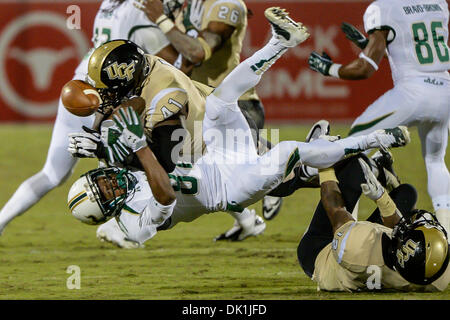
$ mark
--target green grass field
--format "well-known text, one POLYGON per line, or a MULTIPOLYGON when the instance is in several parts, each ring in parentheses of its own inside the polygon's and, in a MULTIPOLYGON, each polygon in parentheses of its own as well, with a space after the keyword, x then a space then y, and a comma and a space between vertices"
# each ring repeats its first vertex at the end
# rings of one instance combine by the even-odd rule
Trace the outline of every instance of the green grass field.
MULTIPOLYGON (((311 299, 450 299, 450 287, 444 293, 362 293, 354 294, 317 292, 315 283, 305 276, 298 264, 296 254, 297 245, 310 220, 319 198, 318 189, 304 189, 285 199, 283 209, 275 219, 267 222, 267 228, 264 234, 238 243, 212 241, 215 236, 231 227, 233 220, 224 213, 216 213, 204 216, 189 224, 179 224, 172 230, 160 232, 146 244, 146 248, 135 250, 123 250, 98 241, 95 236, 96 227, 82 224, 70 215, 66 206, 67 192, 73 181, 82 173, 96 166, 96 161, 83 159, 79 162, 74 173, 66 183, 51 192, 27 212, 10 223, 0 238, 0 299, 204 299, 298 300, 311 299), (69 290, 66 285, 69 275, 66 268, 75 264, 81 268, 81 290, 69 290)), ((22 181, 41 169, 44 163, 51 134, 51 125, 1 125, 0 130, 0 141, 4 142, 0 150, 0 175, 1 181, 0 206, 2 207, 22 181)), ((412 130, 412 143, 407 147, 393 151, 397 171, 402 180, 416 186, 419 193, 418 207, 432 210, 431 203, 426 192, 426 176, 416 130, 412 130)), ((280 140, 290 139, 303 140, 310 126, 280 126, 280 140)), ((364 198, 360 205, 360 217, 365 219, 375 206, 364 198)), ((344 125, 337 125, 332 128, 332 134, 346 134, 348 127, 344 125)), ((253 206, 261 213, 261 203, 253 206)))

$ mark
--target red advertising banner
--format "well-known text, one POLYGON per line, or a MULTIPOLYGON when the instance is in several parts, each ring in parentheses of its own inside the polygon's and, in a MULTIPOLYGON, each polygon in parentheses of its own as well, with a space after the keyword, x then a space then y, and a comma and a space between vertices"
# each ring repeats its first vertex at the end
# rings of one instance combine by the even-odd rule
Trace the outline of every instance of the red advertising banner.
POLYGON ((88 2, 81 2, 74 6, 70 2, 64 1, 0 1, 0 121, 47 121, 55 119, 60 92, 63 85, 73 77, 74 71, 82 57, 87 53, 90 47, 91 31, 94 18, 100 3, 96 1, 88 2), (72 15, 77 12, 81 13, 79 21, 73 20, 72 15))
MULTIPOLYGON (((270 29, 263 13, 266 8, 274 5, 284 7, 290 12, 292 17, 306 25, 311 33, 311 38, 298 47, 290 49, 264 76, 257 89, 265 107, 267 120, 284 121, 310 120, 324 118, 331 120, 342 120, 353 119, 363 111, 368 105, 392 86, 388 61, 383 61, 378 72, 369 79, 362 81, 345 81, 323 76, 309 69, 307 61, 309 55, 312 51, 327 52, 335 62, 346 63, 356 58, 360 50, 346 39, 340 28, 342 22, 348 22, 363 30, 363 14, 370 1, 360 0, 288 0, 270 1, 246 0, 247 6, 252 12, 242 54, 243 59, 250 55, 263 45, 270 37, 270 29)), ((71 79, 78 62, 89 49, 94 18, 101 1, 89 0, 54 0, 4 1, 0 0, 0 122, 11 121, 28 121, 39 122, 53 120, 56 114, 59 95, 62 85, 71 79), (73 21, 72 16, 78 9, 81 15, 79 21, 73 21), (79 22, 79 28, 73 28, 73 22, 79 22)))
MULTIPOLYGON (((369 79, 362 81, 345 81, 325 76, 311 70, 308 66, 307 60, 312 51, 325 52, 337 63, 347 63, 356 58, 361 50, 348 40, 340 29, 341 22, 348 22, 363 30, 363 14, 370 1, 277 1, 276 5, 287 9, 295 19, 306 25, 311 35, 307 41, 299 46, 291 49, 265 74, 262 81, 257 88, 258 93, 266 109, 267 120, 291 120, 324 118, 330 120, 343 119, 352 119, 359 115, 368 105, 384 92, 393 86, 388 61, 383 61, 378 71, 369 79)), ((253 12, 253 17, 249 21, 249 29, 247 34, 246 45, 243 54, 248 56, 264 43, 270 36, 270 30, 264 17, 264 11, 267 6, 265 2, 248 2, 247 7, 253 12)))

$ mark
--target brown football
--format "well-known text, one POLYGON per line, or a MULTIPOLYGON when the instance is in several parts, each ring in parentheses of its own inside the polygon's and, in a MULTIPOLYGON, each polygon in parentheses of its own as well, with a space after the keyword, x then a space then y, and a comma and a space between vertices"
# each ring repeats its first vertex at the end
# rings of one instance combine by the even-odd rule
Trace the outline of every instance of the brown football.
POLYGON ((85 117, 90 115, 94 113, 97 109, 101 103, 101 98, 99 94, 95 88, 89 84, 83 81, 79 80, 71 80, 66 83, 62 89, 61 94, 62 103, 67 110, 73 114, 81 117, 85 117))

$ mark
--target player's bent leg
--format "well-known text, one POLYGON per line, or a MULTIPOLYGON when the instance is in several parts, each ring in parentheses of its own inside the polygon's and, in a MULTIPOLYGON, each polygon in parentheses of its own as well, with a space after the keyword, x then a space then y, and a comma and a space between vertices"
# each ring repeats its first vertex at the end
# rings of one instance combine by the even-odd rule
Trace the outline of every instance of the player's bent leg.
POLYGON ((394 128, 378 130, 367 135, 355 137, 349 137, 332 142, 325 139, 317 139, 309 143, 303 143, 299 145, 300 157, 303 164, 313 167, 320 168, 327 168, 339 161, 350 156, 372 148, 391 148, 404 146, 410 142, 410 137, 408 129, 403 126, 394 128))
MULTIPOLYGON (((255 140, 258 155, 262 155, 272 148, 271 143, 259 134, 259 130, 263 128, 264 124, 264 110, 262 104, 257 100, 239 100, 238 105, 252 130, 254 142, 255 140)), ((265 220, 270 220, 276 217, 281 209, 283 201, 281 197, 266 195, 262 201, 262 214, 265 220)))
POLYGON ((27 210, 41 199, 42 197, 56 186, 50 182, 49 178, 41 171, 24 181, 18 188, 13 195, 4 206, 0 212, 0 235, 8 223, 27 210))
POLYGON ((353 136, 366 135, 378 129, 391 128, 401 125, 408 125, 411 118, 411 110, 409 104, 414 105, 415 101, 411 102, 408 93, 399 87, 394 87, 394 88, 386 92, 365 109, 363 113, 355 119, 351 126, 348 136, 353 136))
POLYGON ((74 116, 67 111, 60 102, 49 148, 46 161, 42 170, 36 174, 24 181, 5 205, 0 212, 0 233, 6 226, 6 225, 16 217, 26 211, 40 200, 43 196, 66 180, 70 176, 75 165, 78 159, 72 157, 67 150, 68 144, 68 133, 80 130, 83 124, 87 126, 92 125, 93 117, 82 118, 74 116))
POLYGON ((406 127, 398 127, 396 128, 376 131, 366 136, 354 137, 350 137, 332 142, 328 140, 320 138, 308 143, 295 141, 283 141, 276 145, 267 153, 257 158, 257 162, 249 165, 237 166, 228 173, 228 179, 231 183, 226 183, 228 202, 234 202, 246 207, 258 201, 264 196, 280 185, 292 172, 295 168, 302 164, 313 167, 320 168, 328 168, 340 161, 371 148, 402 146, 409 142, 409 133, 406 127))
POLYGON ((241 63, 229 73, 219 86, 212 93, 222 100, 228 102, 236 102, 246 92, 250 89, 255 87, 259 82, 263 73, 267 71, 287 50, 289 47, 293 47, 305 41, 309 36, 307 29, 300 23, 294 22, 289 16, 287 12, 279 8, 266 8, 265 15, 272 27, 272 37, 266 45, 241 63))

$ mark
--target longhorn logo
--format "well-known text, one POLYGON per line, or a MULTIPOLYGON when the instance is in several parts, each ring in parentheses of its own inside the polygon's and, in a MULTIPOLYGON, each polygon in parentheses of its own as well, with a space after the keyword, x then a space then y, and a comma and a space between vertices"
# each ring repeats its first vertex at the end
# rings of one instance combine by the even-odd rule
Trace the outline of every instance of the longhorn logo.
POLYGON ((35 117, 46 117, 53 116, 56 111, 58 103, 58 95, 53 100, 44 102, 38 102, 22 96, 19 92, 17 92, 10 82, 6 67, 7 60, 15 60, 28 67, 32 75, 35 88, 39 90, 44 90, 49 89, 55 69, 64 62, 73 57, 80 58, 87 52, 89 43, 86 37, 80 32, 67 29, 65 16, 46 11, 35 11, 18 17, 8 24, 0 36, 0 79, 2 79, 2 84, 0 87, 0 93, 7 104, 18 112, 25 115, 35 117), (17 46, 10 47, 16 37, 34 26, 47 26, 52 28, 61 33, 73 43, 73 47, 65 47, 58 50, 45 47, 39 47, 25 50, 17 46))
POLYGON ((45 48, 39 48, 26 51, 14 46, 9 53, 9 57, 13 58, 26 65, 30 69, 37 88, 43 90, 48 88, 50 84, 54 69, 60 64, 72 57, 76 55, 74 48, 68 47, 59 51, 45 48))

